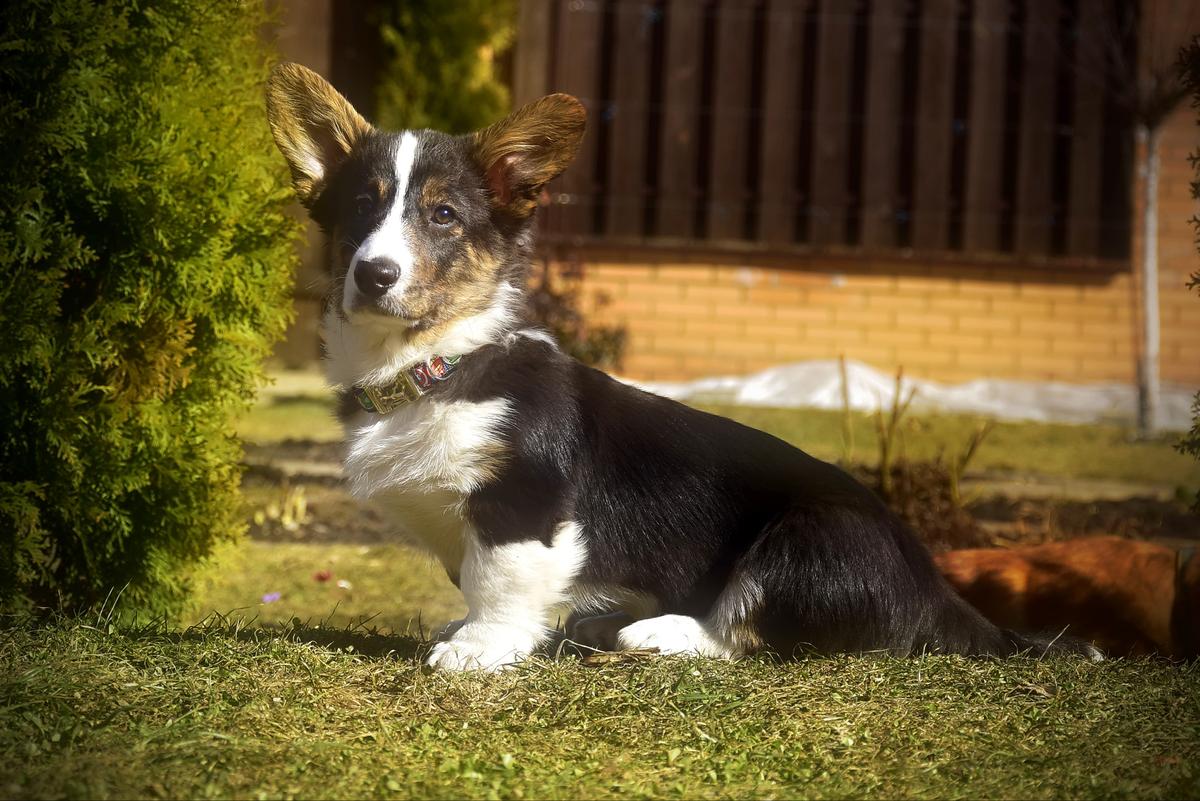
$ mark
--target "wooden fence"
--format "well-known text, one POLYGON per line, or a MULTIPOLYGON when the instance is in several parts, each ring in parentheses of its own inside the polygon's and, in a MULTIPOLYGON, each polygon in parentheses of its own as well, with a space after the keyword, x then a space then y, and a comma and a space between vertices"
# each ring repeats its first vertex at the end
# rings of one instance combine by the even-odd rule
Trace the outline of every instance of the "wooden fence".
POLYGON ((589 109, 590 128, 577 161, 557 184, 542 225, 551 241, 661 243, 681 246, 941 251, 1084 259, 1128 257, 1132 137, 1111 42, 1114 16, 1131 12, 1130 0, 522 0, 513 82, 518 103, 554 90, 575 94, 589 109))

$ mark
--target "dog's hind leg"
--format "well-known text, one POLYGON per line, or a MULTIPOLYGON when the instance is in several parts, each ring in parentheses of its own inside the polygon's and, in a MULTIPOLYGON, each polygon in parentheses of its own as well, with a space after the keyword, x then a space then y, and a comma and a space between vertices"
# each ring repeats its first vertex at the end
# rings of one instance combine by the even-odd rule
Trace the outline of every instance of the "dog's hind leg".
POLYGON ((739 649, 719 633, 711 623, 687 616, 669 614, 637 621, 626 626, 617 632, 617 644, 621 650, 642 649, 656 649, 662 654, 685 654, 724 658, 740 655, 739 649))

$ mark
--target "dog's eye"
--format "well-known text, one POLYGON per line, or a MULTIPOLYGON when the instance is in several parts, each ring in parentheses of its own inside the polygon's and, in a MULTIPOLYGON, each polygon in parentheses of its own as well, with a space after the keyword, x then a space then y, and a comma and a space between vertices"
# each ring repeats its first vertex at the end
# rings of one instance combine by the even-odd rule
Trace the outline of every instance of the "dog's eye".
POLYGON ((374 209, 375 203, 375 199, 370 193, 364 193, 359 195, 355 198, 356 210, 358 216, 365 217, 371 214, 374 209))
POLYGON ((439 205, 434 209, 432 218, 434 222, 440 225, 449 225, 457 219, 457 215, 453 209, 446 205, 439 205))

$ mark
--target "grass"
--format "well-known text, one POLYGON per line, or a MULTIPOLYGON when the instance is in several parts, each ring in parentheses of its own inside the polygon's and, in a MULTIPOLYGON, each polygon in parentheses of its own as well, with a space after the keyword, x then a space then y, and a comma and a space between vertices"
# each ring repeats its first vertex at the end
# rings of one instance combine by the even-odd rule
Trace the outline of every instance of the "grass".
POLYGON ((1151 661, 1007 660, 835 658, 794 662, 655 659, 589 668, 572 659, 541 660, 497 676, 428 674, 413 660, 417 641, 299 627, 275 633, 212 625, 183 631, 107 630, 102 621, 0 630, 0 792, 9 797, 597 798, 856 797, 963 798, 1187 798, 1200 794, 1200 669, 1151 661))
MULTIPOLYGON (((431 674, 420 667, 425 632, 462 613, 462 598, 430 560, 401 545, 247 541, 225 553, 200 589, 189 627, 115 625, 106 617, 45 622, 0 619, 0 796, 37 798, 199 797, 562 798, 895 797, 918 798, 1164 798, 1200 796, 1200 663, 1181 666, 1153 660, 967 660, 953 657, 812 659, 781 664, 763 657, 732 662, 655 658, 588 667, 571 657, 536 659, 516 670, 493 676, 431 674)), ((1200 485, 1200 468, 1172 451, 1168 442, 1134 443, 1122 428, 1000 423, 982 448, 973 468, 1170 484, 1200 485)), ((327 393, 293 381, 268 396, 238 427, 243 436, 267 443, 298 435, 327 442, 341 438, 327 393)), ((832 460, 843 456, 841 415, 824 411, 714 408, 832 460)), ((963 445, 976 420, 953 416, 914 416, 904 424, 907 456, 923 459, 963 445)), ((856 460, 869 462, 876 452, 873 421, 855 415, 856 460)), ((247 499, 247 514, 280 492, 272 486, 247 499)))
MULTIPOLYGON (((1132 429, 1112 424, 1084 425, 997 421, 970 463, 973 471, 995 471, 1083 479, 1098 479, 1192 487, 1200 486, 1200 463, 1173 448, 1179 437, 1170 433, 1149 441, 1137 441, 1132 429)), ((707 409, 782 438, 825 460, 838 461, 843 455, 842 413, 809 409, 782 409, 728 406, 703 406, 707 409)), ((901 422, 900 453, 914 460, 933 459, 944 453, 948 459, 962 449, 983 419, 965 415, 912 413, 901 422)), ((872 415, 856 413, 852 415, 854 449, 850 460, 875 465, 878 457, 878 436, 872 415)))
POLYGON ((215 613, 255 620, 258 624, 283 629, 295 620, 341 628, 367 626, 385 631, 418 634, 429 631, 466 614, 461 595, 431 558, 402 545, 373 545, 246 542, 222 555, 198 594, 190 622, 200 622, 215 613), (279 597, 264 604, 263 598, 277 593, 279 597))

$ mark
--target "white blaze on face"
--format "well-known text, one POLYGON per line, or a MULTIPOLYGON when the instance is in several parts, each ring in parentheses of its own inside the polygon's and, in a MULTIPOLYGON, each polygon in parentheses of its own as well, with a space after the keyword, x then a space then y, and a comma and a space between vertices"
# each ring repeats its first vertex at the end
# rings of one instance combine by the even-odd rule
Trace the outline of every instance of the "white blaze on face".
POLYGON ((404 217, 405 197, 418 150, 418 141, 415 135, 405 132, 401 137, 395 152, 394 179, 394 190, 392 204, 381 223, 362 243, 353 256, 347 273, 346 288, 343 294, 343 308, 347 313, 353 310, 353 299, 357 293, 354 277, 355 266, 361 261, 380 259, 390 260, 400 267, 399 281, 387 293, 392 297, 402 296, 412 276, 413 257, 406 233, 404 217))

